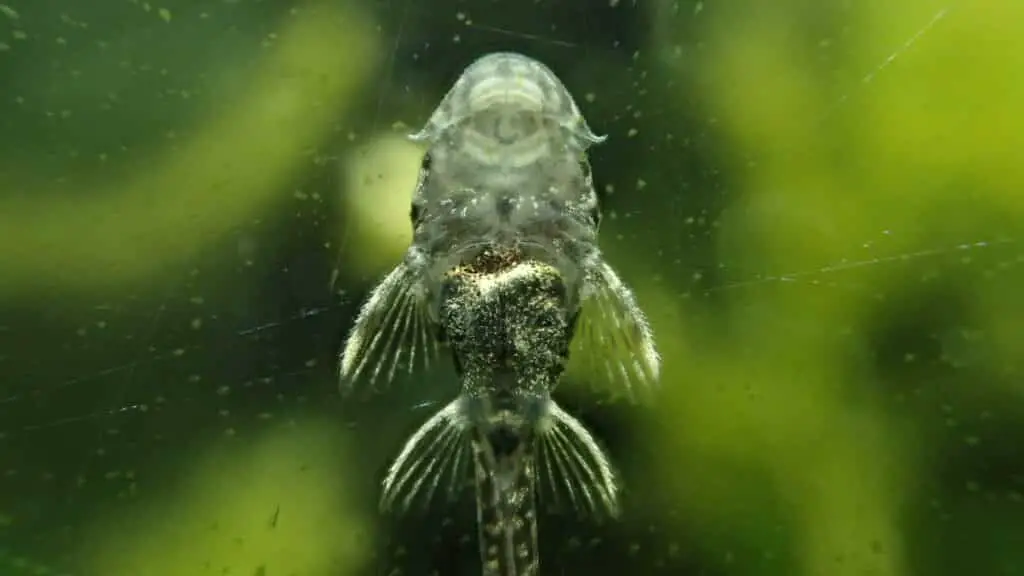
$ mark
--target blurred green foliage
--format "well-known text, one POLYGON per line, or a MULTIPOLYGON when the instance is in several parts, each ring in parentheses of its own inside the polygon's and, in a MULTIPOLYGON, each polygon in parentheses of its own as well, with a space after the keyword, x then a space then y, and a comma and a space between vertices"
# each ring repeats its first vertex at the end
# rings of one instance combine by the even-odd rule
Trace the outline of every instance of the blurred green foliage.
MULTIPOLYGON (((1011 0, 950 4, 924 0, 856 2, 613 3, 600 8, 640 23, 636 51, 599 37, 597 50, 552 44, 454 7, 381 9, 347 2, 180 2, 160 6, 137 2, 86 10, 51 0, 27 6, 0 3, 0 80, 5 109, 0 156, 0 293, 5 305, 0 393, 0 470, 0 551, 23 543, 41 554, 0 554, 0 574, 45 570, 51 563, 102 576, 220 573, 337 574, 368 572, 380 522, 373 507, 375 474, 419 416, 404 407, 437 391, 421 384, 369 407, 341 407, 355 430, 321 420, 334 392, 332 364, 342 325, 312 324, 239 353, 242 331, 203 331, 228 317, 275 318, 304 294, 329 286, 297 263, 317 244, 347 290, 347 312, 372 280, 352 262, 376 259, 383 271, 402 248, 405 209, 377 216, 397 225, 360 226, 358 209, 331 211, 334 195, 360 195, 359 181, 335 182, 335 164, 383 158, 396 164, 357 171, 367 180, 415 170, 415 155, 368 150, 394 121, 424 119, 455 72, 485 50, 512 47, 551 63, 574 90, 593 126, 612 133, 608 148, 595 150, 595 175, 607 188, 603 246, 652 319, 665 361, 663 398, 653 405, 598 409, 630 491, 626 518, 604 538, 634 543, 625 566, 676 573, 829 575, 1011 574, 1024 572, 1024 298, 1024 172, 1017 157, 1024 146, 1024 4, 1011 0), (55 520, 76 527, 71 545, 28 522, 63 494, 116 481, 116 496, 55 520), (146 455, 64 471, 72 447, 82 454, 132 446, 146 455), (104 406, 66 420, 89 428, 53 427, 78 391, 104 406), (310 241, 287 244, 281 222, 291 217, 316 228, 310 241), (85 384, 48 370, 79 371, 91 361, 100 384, 85 384), (142 414, 131 435, 117 422, 122 405, 142 414), (143 374, 127 345, 162 361, 143 374), (446 46, 437 52, 402 47, 422 37, 446 46), (279 290, 269 300, 250 293, 262 283, 279 290), (179 407, 151 413, 179 389, 179 407), (224 419, 251 412, 253 418, 227 426, 224 419), (301 340, 321 329, 327 342, 301 340), (167 304, 168 291, 187 303, 167 304)), ((542 538, 561 551, 577 528, 541 523, 542 538)), ((373 188, 384 206, 400 205, 410 191, 398 185, 373 188)), ((592 551, 563 572, 585 573, 604 561, 592 551)), ((512 22, 540 21, 533 5, 509 8, 512 22)), ((559 391, 584 406, 593 400, 576 381, 559 391)))
MULTIPOLYGON (((695 513, 728 526, 744 517, 768 514, 784 501, 781 517, 795 554, 792 565, 751 573, 852 574, 939 574, 954 566, 991 575, 1024 568, 1024 549, 994 545, 1000 534, 1024 534, 1020 453, 1010 457, 1003 478, 970 480, 992 500, 1008 506, 1006 515, 973 514, 972 523, 949 527, 924 505, 929 501, 970 508, 986 505, 944 473, 935 458, 949 457, 947 422, 934 427, 927 413, 946 408, 962 422, 985 410, 1002 418, 1013 438, 973 439, 998 446, 1019 443, 1024 426, 1020 416, 1024 312, 1018 295, 1024 286, 1018 247, 1009 258, 965 246, 923 261, 879 262, 864 239, 877 239, 890 254, 908 254, 972 241, 1018 238, 1024 227, 1023 176, 1015 160, 1024 131, 1016 102, 1024 101, 1020 24, 1024 6, 1013 2, 964 3, 951 6, 925 1, 900 3, 864 2, 826 9, 809 2, 736 5, 706 22, 712 28, 697 73, 711 89, 702 97, 736 155, 752 160, 735 174, 729 210, 718 222, 723 257, 751 270, 804 271, 786 283, 747 291, 724 319, 727 335, 712 346, 701 345, 705 327, 688 323, 686 308, 663 301, 677 311, 669 322, 656 322, 669 360, 665 374, 669 392, 657 430, 665 441, 663 475, 695 513), (938 548, 930 541, 943 531, 990 534, 973 542, 938 548), (958 364, 957 347, 984 347, 984 360, 958 364), (879 332, 912 322, 894 341, 880 341, 879 332), (983 342, 964 343, 968 325, 984 336, 983 342), (909 528, 914 524, 943 524, 923 530, 924 538, 909 528), (951 480, 941 495, 926 492, 951 480)), ((660 41, 679 44, 687 39, 666 28, 660 41)))
MULTIPOLYGON (((56 286, 81 290, 99 290, 152 278, 169 265, 186 263, 240 222, 258 217, 280 201, 282 189, 310 162, 310 149, 333 132, 333 121, 349 107, 372 71, 377 47, 366 18, 353 7, 311 2, 284 13, 280 29, 253 41, 249 49, 257 51, 248 76, 195 95, 203 112, 193 126, 179 126, 165 132, 163 149, 119 166, 113 179, 91 178, 79 183, 75 174, 65 174, 42 186, 37 175, 16 165, 2 166, 0 183, 7 192, 0 201, 0 266, 5 272, 0 280, 0 291, 27 290, 56 286), (69 188, 76 201, 68 202, 69 188)), ((237 66, 239 62, 220 54, 213 42, 209 61, 191 62, 195 76, 222 75, 221 66, 237 66)), ((143 105, 140 116, 163 113, 163 100, 172 96, 193 98, 187 89, 161 93, 143 105)), ((166 35, 176 38, 179 27, 193 26, 210 16, 193 8, 166 35)), ((65 83, 83 82, 74 71, 52 72, 46 80, 58 91, 65 83)), ((150 10, 148 3, 135 7, 159 25, 171 25, 168 9, 150 10)), ((102 55, 125 63, 139 47, 125 46, 123 53, 102 55)), ((101 165, 108 161, 109 151, 92 152, 101 165)), ((102 114, 83 101, 81 114, 102 114)), ((71 116, 69 111, 45 110, 47 116, 71 116)), ((8 106, 29 106, 20 95, 8 106)), ((78 156, 78 150, 56 150, 56 154, 78 156)), ((203 41, 216 41, 216 28, 203 41)), ((104 43, 102 36, 82 43, 104 43)))

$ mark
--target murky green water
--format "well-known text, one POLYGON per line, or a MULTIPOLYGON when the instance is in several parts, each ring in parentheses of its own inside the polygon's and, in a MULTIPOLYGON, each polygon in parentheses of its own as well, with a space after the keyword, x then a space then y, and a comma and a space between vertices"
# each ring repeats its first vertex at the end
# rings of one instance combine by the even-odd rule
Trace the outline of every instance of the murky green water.
POLYGON ((513 49, 547 63, 574 92, 592 128, 610 139, 592 151, 593 177, 603 192, 602 248, 649 314, 663 355, 662 390, 648 403, 613 401, 572 374, 557 391, 558 402, 593 431, 618 467, 625 487, 621 519, 599 523, 543 501, 539 528, 543 574, 876 575, 1014 574, 1024 571, 1024 305, 1024 172, 1016 155, 1024 147, 1022 9, 1017 3, 868 3, 534 2, 198 1, 83 3, 0 0, 0 575, 119 576, 419 574, 479 574, 472 495, 405 516, 381 514, 376 506, 385 469, 403 441, 457 386, 446 363, 363 398, 342 400, 337 391, 337 354, 360 301, 408 245, 409 199, 422 151, 401 137, 421 125, 460 70, 484 52, 513 49))

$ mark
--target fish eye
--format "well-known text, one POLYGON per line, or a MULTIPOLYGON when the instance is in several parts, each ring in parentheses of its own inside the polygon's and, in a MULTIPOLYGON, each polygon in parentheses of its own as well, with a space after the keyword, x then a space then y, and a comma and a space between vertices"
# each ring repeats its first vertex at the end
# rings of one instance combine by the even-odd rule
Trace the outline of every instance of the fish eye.
POLYGON ((591 168, 587 157, 584 153, 579 160, 580 167, 583 174, 584 178, 588 179, 591 178, 591 168))
POLYGON ((415 201, 411 204, 410 211, 410 219, 414 228, 419 225, 423 214, 423 207, 421 203, 415 201))
MULTIPOLYGON (((599 226, 602 216, 600 205, 600 196, 595 189, 593 193, 594 199, 594 205, 589 211, 589 216, 595 227, 599 226)), ((580 167, 583 178, 584 184, 594 190, 591 168, 589 160, 585 157, 580 160, 580 167)))
POLYGON ((588 159, 584 157, 579 161, 579 165, 582 179, 585 185, 589 185, 592 186, 593 180, 591 166, 588 159))

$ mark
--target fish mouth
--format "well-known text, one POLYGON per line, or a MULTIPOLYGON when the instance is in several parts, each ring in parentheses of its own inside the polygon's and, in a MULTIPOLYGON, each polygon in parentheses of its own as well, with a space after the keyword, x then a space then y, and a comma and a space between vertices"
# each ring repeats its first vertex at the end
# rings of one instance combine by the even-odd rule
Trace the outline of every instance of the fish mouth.
POLYGON ((467 108, 467 116, 489 110, 520 110, 525 112, 540 113, 544 111, 549 99, 540 83, 532 75, 520 74, 495 74, 478 80, 469 92, 466 98, 467 108))

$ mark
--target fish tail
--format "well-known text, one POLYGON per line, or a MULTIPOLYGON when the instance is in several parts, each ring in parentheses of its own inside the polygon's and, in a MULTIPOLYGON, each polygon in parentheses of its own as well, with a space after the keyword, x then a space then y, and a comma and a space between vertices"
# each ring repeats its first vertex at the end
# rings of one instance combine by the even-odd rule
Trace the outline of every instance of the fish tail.
POLYGON ((537 534, 537 519, 535 495, 535 464, 531 448, 525 445, 509 456, 496 456, 486 439, 478 438, 473 441, 475 468, 475 480, 478 522, 478 535, 483 576, 539 576, 539 552, 537 534))

